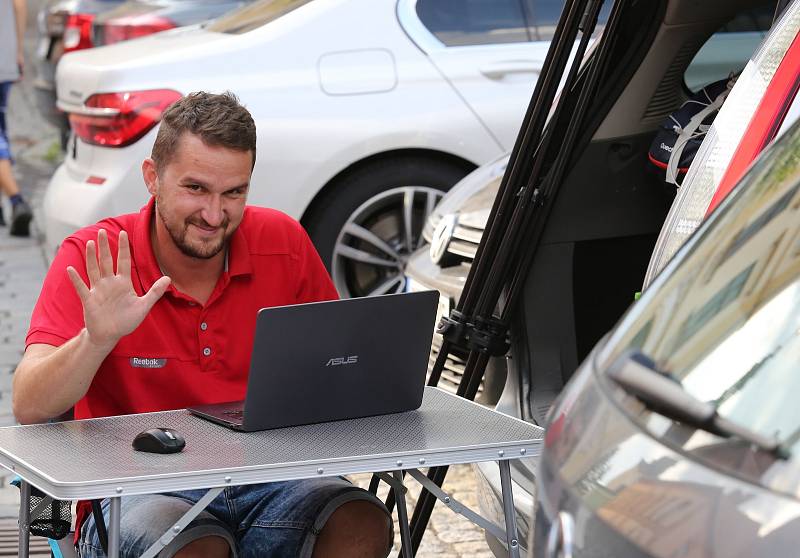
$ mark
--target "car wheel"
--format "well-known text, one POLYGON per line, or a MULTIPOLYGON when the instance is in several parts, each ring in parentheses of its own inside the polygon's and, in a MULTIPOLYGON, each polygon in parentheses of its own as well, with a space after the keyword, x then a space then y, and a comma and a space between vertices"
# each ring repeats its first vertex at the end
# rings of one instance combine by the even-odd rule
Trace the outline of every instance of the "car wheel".
POLYGON ((405 288, 405 267, 408 257, 423 243, 422 230, 428 216, 447 190, 465 175, 469 169, 437 161, 402 159, 377 163, 363 168, 343 178, 321 199, 304 223, 342 298, 369 296, 402 292, 405 288))

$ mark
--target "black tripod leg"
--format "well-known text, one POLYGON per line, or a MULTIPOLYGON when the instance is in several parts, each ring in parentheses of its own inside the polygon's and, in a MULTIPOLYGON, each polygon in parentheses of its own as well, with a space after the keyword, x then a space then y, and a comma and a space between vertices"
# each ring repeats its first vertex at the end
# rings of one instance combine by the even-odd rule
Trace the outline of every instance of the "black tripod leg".
MULTIPOLYGON (((474 401, 489 358, 488 354, 472 350, 468 358, 463 376, 459 385, 458 395, 469 400, 474 401)), ((411 533, 413 553, 415 556, 429 522, 437 497, 423 488, 411 519, 411 533)), ((445 466, 431 468, 428 472, 428 478, 438 486, 442 487, 449 468, 445 466)))
POLYGON ((377 494, 378 486, 379 488, 380 479, 377 475, 373 475, 370 482, 369 488, 368 490, 373 494, 377 494))
POLYGON ((100 500, 92 500, 91 505, 99 540, 104 553, 108 554, 108 539, 104 517, 102 511, 100 500))

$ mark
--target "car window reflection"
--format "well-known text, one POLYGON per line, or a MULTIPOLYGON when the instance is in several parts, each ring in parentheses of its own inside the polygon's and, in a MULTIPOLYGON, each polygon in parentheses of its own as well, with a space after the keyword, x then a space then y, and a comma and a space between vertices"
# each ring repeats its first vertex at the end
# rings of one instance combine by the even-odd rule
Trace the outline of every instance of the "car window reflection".
POLYGON ((607 364, 627 349, 638 349, 654 359, 659 369, 671 375, 692 395, 715 404, 720 414, 767 436, 775 437, 793 446, 800 440, 800 408, 793 399, 800 389, 800 375, 795 373, 796 362, 800 362, 800 127, 795 126, 786 136, 757 161, 728 202, 692 240, 613 333, 600 358, 607 364))
POLYGON ((312 0, 261 0, 229 13, 209 23, 206 29, 213 32, 236 34, 246 33, 277 19, 282 16, 311 1, 312 0))

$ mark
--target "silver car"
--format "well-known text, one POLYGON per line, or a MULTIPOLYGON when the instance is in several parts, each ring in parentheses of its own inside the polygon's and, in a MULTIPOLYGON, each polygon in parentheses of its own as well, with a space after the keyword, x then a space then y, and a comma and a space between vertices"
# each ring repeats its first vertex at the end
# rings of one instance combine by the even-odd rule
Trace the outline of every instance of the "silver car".
POLYGON ((800 382, 796 368, 800 358, 800 127, 795 124, 774 146, 764 153, 718 210, 686 244, 618 325, 587 359, 563 391, 549 417, 546 444, 539 469, 533 557, 717 557, 796 556, 800 538, 800 408, 797 404, 800 382))

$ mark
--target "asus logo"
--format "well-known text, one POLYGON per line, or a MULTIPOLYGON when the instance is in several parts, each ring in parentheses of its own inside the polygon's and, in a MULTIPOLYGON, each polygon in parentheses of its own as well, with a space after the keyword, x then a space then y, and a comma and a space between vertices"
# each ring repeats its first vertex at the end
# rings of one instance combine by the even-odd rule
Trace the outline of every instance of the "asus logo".
POLYGON ((336 366, 343 365, 354 364, 358 362, 358 355, 351 355, 353 356, 332 358, 327 362, 326 366, 336 366))

